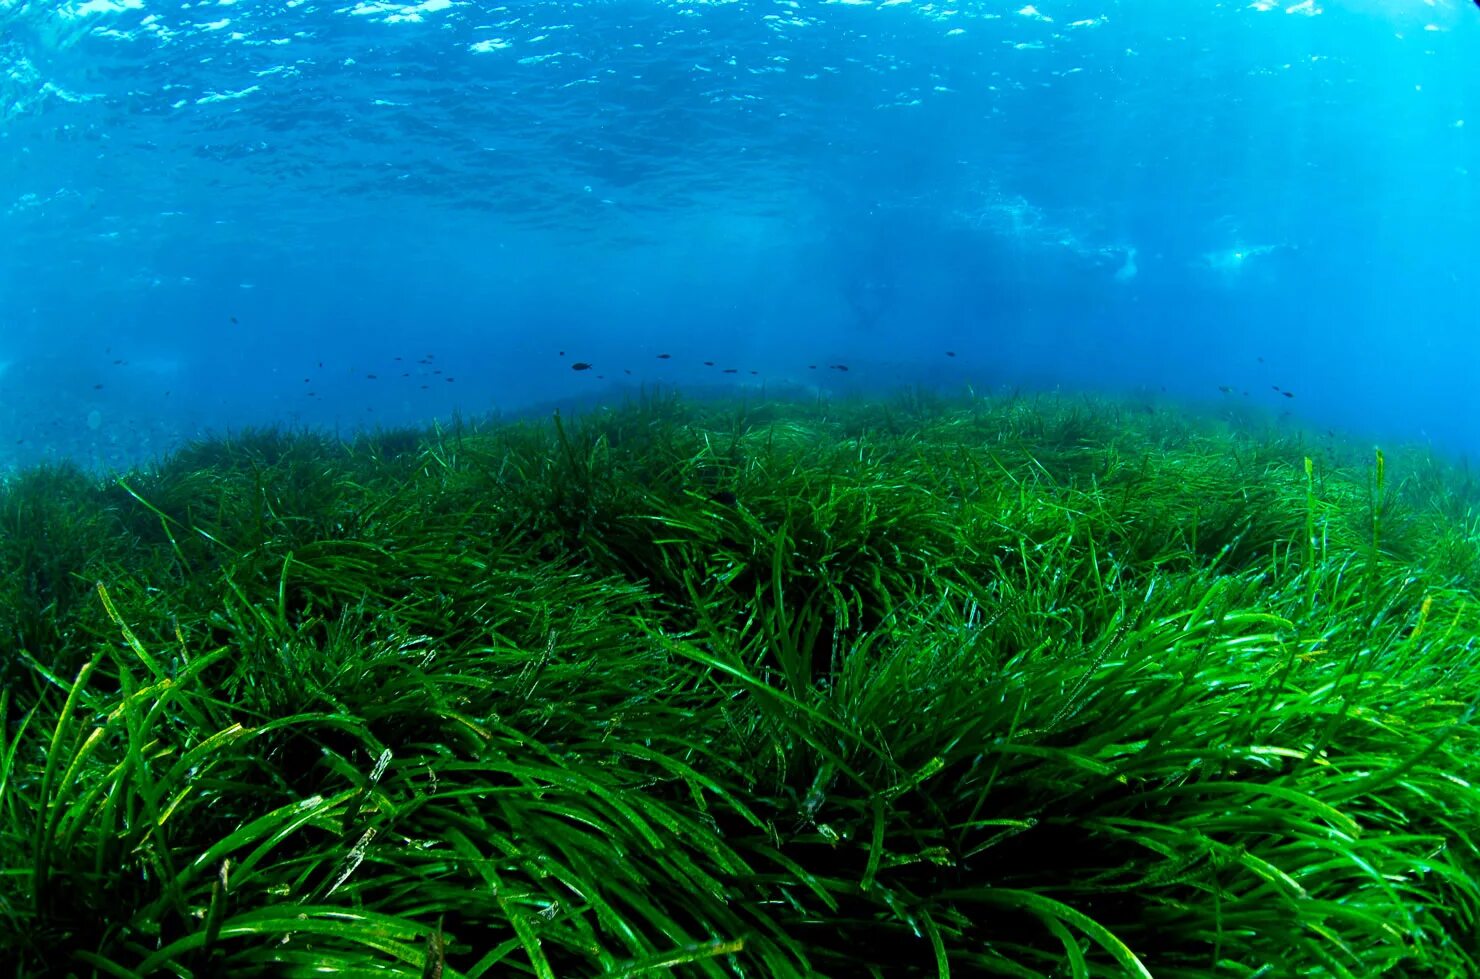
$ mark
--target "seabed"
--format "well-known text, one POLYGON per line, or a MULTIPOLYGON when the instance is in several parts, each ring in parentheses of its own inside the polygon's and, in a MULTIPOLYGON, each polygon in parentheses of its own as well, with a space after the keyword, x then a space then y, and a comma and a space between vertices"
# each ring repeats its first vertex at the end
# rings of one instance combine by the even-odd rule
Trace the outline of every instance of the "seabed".
POLYGON ((579 417, 382 432, 342 442, 319 433, 263 430, 191 444, 151 469, 100 477, 65 465, 27 470, 0 488, 0 956, 19 975, 739 976, 1467 976, 1479 974, 1480 560, 1476 486, 1466 470, 1419 449, 1378 452, 1248 419, 1203 418, 1093 397, 939 398, 916 394, 879 402, 692 402, 661 394, 579 417))

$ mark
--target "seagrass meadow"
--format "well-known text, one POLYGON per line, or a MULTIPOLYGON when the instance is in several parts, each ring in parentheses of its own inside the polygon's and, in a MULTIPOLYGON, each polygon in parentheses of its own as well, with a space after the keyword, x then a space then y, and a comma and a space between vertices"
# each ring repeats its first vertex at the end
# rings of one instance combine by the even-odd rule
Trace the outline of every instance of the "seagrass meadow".
POLYGON ((1310 438, 1262 420, 1202 417, 1103 399, 905 396, 871 403, 690 402, 659 392, 574 419, 474 423, 337 440, 313 432, 253 431, 192 444, 150 469, 102 478, 63 466, 21 472, 0 489, 0 855, 0 956, 12 975, 809 976, 1480 976, 1480 727, 1480 509, 1468 471, 1427 452, 1310 438))

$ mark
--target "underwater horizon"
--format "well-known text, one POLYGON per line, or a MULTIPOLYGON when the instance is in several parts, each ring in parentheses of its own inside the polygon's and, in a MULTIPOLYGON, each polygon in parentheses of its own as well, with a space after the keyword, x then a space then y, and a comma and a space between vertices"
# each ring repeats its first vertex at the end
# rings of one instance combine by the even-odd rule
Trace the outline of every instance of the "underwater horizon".
POLYGON ((341 431, 618 402, 648 384, 701 392, 874 397, 899 389, 1060 391, 1127 397, 1178 410, 1261 417, 1305 430, 1475 454, 1480 286, 1468 268, 1476 239, 1479 83, 1467 69, 1480 45, 1480 10, 1463 1, 961 3, 867 2, 326 2, 0 2, 0 468, 67 459, 110 470, 156 461, 192 438, 270 424, 341 431))

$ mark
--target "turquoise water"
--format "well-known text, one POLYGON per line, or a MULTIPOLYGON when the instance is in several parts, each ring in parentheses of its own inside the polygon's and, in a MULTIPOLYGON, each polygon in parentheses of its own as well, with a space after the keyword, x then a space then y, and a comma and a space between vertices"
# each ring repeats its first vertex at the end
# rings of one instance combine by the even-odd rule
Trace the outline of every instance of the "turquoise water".
POLYGON ((1310 2, 618 2, 552 3, 78 0, 0 3, 0 467, 67 456, 110 468, 149 459, 198 434, 272 422, 349 429, 615 398, 648 382, 694 390, 868 395, 905 384, 1107 391, 1189 409, 1269 415, 1281 424, 1476 451, 1480 216, 1480 12, 1469 0, 1310 2))

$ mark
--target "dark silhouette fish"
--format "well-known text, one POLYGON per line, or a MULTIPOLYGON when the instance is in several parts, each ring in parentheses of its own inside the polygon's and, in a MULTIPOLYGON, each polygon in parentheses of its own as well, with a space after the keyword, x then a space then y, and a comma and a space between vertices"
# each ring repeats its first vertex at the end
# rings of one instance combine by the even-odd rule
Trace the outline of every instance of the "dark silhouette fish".
POLYGON ((571 365, 572 370, 577 371, 583 371, 592 369, 593 365, 586 362, 576 362, 571 365))

